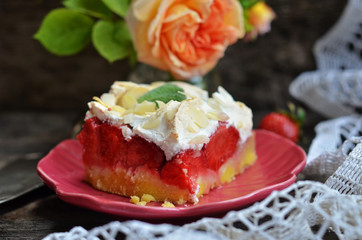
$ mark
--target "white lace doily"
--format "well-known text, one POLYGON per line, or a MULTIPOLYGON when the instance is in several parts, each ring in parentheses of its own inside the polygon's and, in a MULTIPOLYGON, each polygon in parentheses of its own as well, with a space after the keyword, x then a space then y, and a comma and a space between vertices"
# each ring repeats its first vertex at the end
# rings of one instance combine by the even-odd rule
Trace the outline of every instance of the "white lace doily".
MULTIPOLYGON (((313 110, 329 118, 333 118, 358 113, 362 108, 362 70, 326 70, 322 71, 318 71, 306 72, 298 76, 290 85, 289 90, 292 96, 308 105, 313 110)), ((362 14, 361 16, 361 22, 362 20, 362 14)))
POLYGON ((333 173, 333 175, 328 178, 326 182, 326 185, 333 189, 334 189, 344 194, 354 194, 362 196, 362 137, 353 137, 346 141, 342 146, 341 152, 344 156, 346 152, 349 148, 348 144, 358 144, 351 152, 342 164, 338 167, 337 171, 333 173))
POLYGON ((347 69, 362 69, 362 0, 349 0, 347 5, 340 19, 328 33, 317 41, 314 48, 314 54, 316 58, 317 68, 321 70, 334 69, 340 70, 347 69))
POLYGON ((317 41, 314 47, 314 53, 317 64, 317 71, 303 73, 294 80, 289 89, 292 96, 305 103, 312 109, 321 114, 329 118, 333 118, 341 116, 348 115, 362 111, 362 0, 349 0, 347 5, 343 13, 338 22, 334 25, 330 31, 317 41))
POLYGON ((210 240, 217 239, 238 239, 242 240, 251 239, 322 239, 326 234, 337 235, 339 239, 362 239, 362 195, 343 195, 321 183, 306 181, 301 181, 281 191, 276 191, 263 201, 243 210, 230 212, 224 217, 220 219, 214 218, 204 218, 191 224, 187 224, 181 227, 168 224, 155 225, 139 221, 114 222, 88 231, 81 227, 75 227, 70 232, 62 233, 55 233, 47 236, 44 240, 84 239, 94 240, 107 239, 105 240, 122 239, 132 240, 149 239, 159 240, 164 239, 206 239, 210 240))
POLYGON ((313 140, 308 152, 307 159, 307 165, 304 171, 313 174, 327 174, 329 177, 341 164, 344 157, 353 146, 351 143, 345 143, 343 153, 341 147, 344 141, 353 137, 362 135, 362 116, 358 115, 352 115, 326 121, 319 123, 315 128, 316 136, 313 140))

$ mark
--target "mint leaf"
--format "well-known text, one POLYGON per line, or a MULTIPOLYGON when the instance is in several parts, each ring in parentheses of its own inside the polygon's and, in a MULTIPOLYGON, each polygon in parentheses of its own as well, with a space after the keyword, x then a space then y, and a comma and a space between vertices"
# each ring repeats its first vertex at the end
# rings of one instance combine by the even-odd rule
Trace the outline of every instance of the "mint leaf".
POLYGON ((111 18, 113 14, 111 10, 101 1, 99 0, 64 0, 63 5, 70 9, 75 10, 93 17, 105 19, 109 19, 111 18))
POLYGON ((130 3, 131 0, 102 0, 105 5, 110 9, 117 14, 122 17, 125 17, 129 7, 130 3))
POLYGON ((59 9, 56 9, 50 12, 44 19, 38 31, 34 36, 34 38, 41 42, 42 45, 50 52, 57 55, 62 56, 72 55, 77 53, 83 49, 90 42, 91 38, 91 32, 94 21, 89 17, 85 15, 75 11, 63 8, 59 9))
POLYGON ((167 103, 172 100, 178 101, 180 102, 186 99, 186 96, 179 92, 183 92, 185 91, 181 88, 173 84, 170 83, 166 83, 168 84, 163 85, 148 92, 138 98, 136 102, 141 103, 144 101, 148 101, 152 102, 161 101, 165 103, 167 103))
POLYGON ((99 54, 105 58, 110 62, 113 62, 120 59, 124 58, 130 54, 132 50, 132 43, 130 35, 127 27, 124 21, 120 20, 116 22, 112 22, 103 20, 99 20, 95 25, 93 29, 92 36, 93 43, 99 54))

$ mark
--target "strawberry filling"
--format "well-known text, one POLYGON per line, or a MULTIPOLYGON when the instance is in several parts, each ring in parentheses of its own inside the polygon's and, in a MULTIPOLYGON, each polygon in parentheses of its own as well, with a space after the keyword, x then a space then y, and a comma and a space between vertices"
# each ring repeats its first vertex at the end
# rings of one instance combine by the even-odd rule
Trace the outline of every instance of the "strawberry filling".
POLYGON ((240 138, 239 133, 233 126, 228 127, 225 123, 221 122, 218 128, 210 138, 209 143, 205 145, 201 151, 197 151, 189 149, 178 154, 169 161, 167 161, 164 152, 156 145, 138 136, 134 136, 130 139, 126 140, 122 133, 122 129, 105 122, 100 121, 98 118, 94 117, 85 121, 82 132, 78 135, 79 142, 83 145, 83 161, 85 166, 90 167, 95 166, 108 169, 115 171, 119 167, 133 171, 139 166, 146 166, 151 171, 157 173, 166 184, 175 185, 182 189, 188 189, 192 194, 197 191, 197 185, 196 180, 200 174, 208 169, 218 171, 222 164, 233 155, 236 150, 240 138))

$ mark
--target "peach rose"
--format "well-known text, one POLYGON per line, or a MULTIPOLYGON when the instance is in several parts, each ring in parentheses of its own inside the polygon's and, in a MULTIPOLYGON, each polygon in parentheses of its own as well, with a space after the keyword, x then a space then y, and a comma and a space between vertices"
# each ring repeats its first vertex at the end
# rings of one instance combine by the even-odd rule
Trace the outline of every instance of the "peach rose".
POLYGON ((138 60, 163 70, 170 71, 175 78, 180 79, 189 79, 195 76, 203 76, 215 66, 220 58, 223 57, 225 51, 228 46, 244 36, 244 26, 242 9, 238 0, 133 0, 127 15, 126 19, 138 56, 138 60))

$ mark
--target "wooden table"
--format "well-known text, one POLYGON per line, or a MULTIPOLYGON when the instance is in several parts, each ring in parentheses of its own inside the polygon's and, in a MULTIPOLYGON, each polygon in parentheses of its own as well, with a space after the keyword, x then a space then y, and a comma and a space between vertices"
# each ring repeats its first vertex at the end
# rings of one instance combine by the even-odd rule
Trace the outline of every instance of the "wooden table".
MULTIPOLYGON (((79 225, 89 228, 105 224, 116 218, 104 214, 81 208, 68 204, 58 199, 55 193, 46 186, 43 186, 18 198, 0 205, 0 239, 40 239, 53 232, 62 231, 68 231, 73 227, 79 225)), ((76 114, 71 112, 55 113, 11 112, 0 114, 0 125, 4 126, 0 133, 0 156, 1 163, 13 161, 19 159, 27 154, 32 153, 40 155, 44 155, 61 140, 71 137, 72 133, 73 127, 81 118, 76 114)), ((34 167, 33 172, 37 171, 34 167)), ((0 186, 2 188, 7 186, 0 186)))

